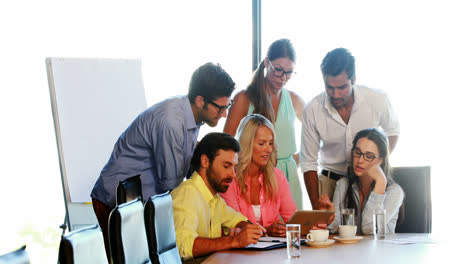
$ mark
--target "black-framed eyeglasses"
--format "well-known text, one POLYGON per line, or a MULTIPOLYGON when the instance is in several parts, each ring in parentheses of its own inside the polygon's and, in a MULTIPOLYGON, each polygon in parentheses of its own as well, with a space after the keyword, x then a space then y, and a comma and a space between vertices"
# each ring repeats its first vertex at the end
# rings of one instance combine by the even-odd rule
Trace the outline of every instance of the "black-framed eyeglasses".
POLYGON ((228 105, 221 106, 214 102, 210 100, 208 100, 208 104, 209 103, 213 105, 218 108, 219 111, 218 112, 219 115, 223 114, 223 113, 231 107, 233 103, 233 102, 232 98, 230 102, 228 105))
POLYGON ((354 157, 359 159, 362 155, 364 159, 365 160, 369 162, 373 161, 376 158, 380 158, 380 156, 377 156, 372 153, 368 152, 364 153, 362 152, 358 149, 354 149, 352 152, 352 154, 354 157))
POLYGON ((294 71, 286 71, 280 68, 278 68, 274 67, 270 60, 268 60, 269 64, 273 69, 273 74, 277 77, 281 78, 284 74, 286 77, 286 79, 290 79, 295 73, 294 71))

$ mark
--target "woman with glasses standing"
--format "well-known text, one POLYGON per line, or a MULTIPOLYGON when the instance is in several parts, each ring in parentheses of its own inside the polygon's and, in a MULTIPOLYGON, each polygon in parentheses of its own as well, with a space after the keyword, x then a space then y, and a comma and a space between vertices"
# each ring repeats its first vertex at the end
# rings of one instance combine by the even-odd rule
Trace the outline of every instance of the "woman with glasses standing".
POLYGON ((302 113, 304 106, 304 101, 295 93, 284 88, 290 78, 294 75, 294 71, 296 56, 294 48, 289 39, 281 39, 272 43, 268 49, 267 56, 259 65, 254 74, 251 82, 246 90, 241 91, 235 96, 233 105, 228 114, 224 130, 224 132, 234 135, 242 118, 251 113, 257 113, 263 115, 275 125, 276 141, 278 145, 277 160, 276 167, 283 171, 288 180, 294 200, 298 209, 302 209, 302 193, 297 169, 298 159, 295 137, 295 119, 302 121, 302 113))
POLYGON ((387 137, 380 131, 374 128, 370 128, 361 131, 357 133, 353 141, 352 155, 348 175, 337 182, 333 200, 333 206, 335 210, 335 219, 328 227, 332 232, 336 232, 341 222, 341 209, 348 208, 354 208, 355 214, 355 223, 358 233, 369 234, 373 234, 373 214, 375 209, 386 209, 386 229, 388 233, 394 233, 398 217, 400 207, 404 197, 404 193, 401 187, 391 179, 391 169, 388 158, 389 154, 388 141, 387 137))

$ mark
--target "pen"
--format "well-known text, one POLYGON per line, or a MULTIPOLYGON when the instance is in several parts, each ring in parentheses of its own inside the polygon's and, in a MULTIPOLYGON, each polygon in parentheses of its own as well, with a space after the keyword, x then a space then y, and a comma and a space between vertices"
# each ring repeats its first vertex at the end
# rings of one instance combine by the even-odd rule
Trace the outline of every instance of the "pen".
MULTIPOLYGON (((256 225, 257 225, 262 229, 263 233, 266 237, 268 236, 267 233, 266 229, 264 227, 257 223, 256 225)), ((249 220, 246 221, 250 224, 254 224, 249 220)))

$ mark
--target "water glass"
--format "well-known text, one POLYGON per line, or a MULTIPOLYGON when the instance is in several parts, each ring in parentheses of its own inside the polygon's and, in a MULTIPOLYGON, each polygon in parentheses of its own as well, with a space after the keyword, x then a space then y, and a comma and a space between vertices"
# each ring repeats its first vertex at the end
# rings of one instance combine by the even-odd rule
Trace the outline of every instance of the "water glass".
POLYGON ((354 208, 348 208, 344 209, 341 209, 342 222, 341 225, 354 225, 354 208))
POLYGON ((384 209, 376 209, 374 212, 374 238, 375 238, 379 240, 385 239, 386 227, 386 210, 384 209))
POLYGON ((287 248, 288 259, 295 258, 299 258, 301 254, 301 248, 300 250, 301 242, 301 226, 298 224, 287 224, 286 226, 287 248))

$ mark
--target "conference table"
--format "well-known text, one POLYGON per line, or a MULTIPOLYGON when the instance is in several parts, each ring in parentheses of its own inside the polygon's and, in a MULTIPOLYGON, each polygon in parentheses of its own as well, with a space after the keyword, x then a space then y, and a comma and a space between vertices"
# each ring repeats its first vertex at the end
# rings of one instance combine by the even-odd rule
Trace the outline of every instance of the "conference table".
MULTIPOLYGON (((378 264, 389 263, 393 264, 400 263, 443 263, 452 258, 457 254, 462 255, 462 251, 455 252, 454 247, 459 246, 465 243, 451 243, 454 241, 448 240, 440 239, 430 234, 414 234, 403 233, 399 234, 387 234, 385 240, 375 240, 373 236, 364 236, 359 242, 352 244, 343 244, 336 241, 331 246, 324 248, 314 248, 307 245, 301 245, 301 257, 296 259, 288 259, 287 256, 286 248, 281 248, 263 251, 241 250, 229 250, 217 252, 208 257, 203 263, 211 264, 222 263, 239 263, 243 264, 258 263, 266 263, 270 264, 281 263, 320 263, 329 264, 338 263, 342 264, 347 263, 374 263, 378 264)), ((449 262, 454 263, 466 261, 465 255, 464 258, 449 262)), ((332 238, 336 235, 329 235, 332 238)))

